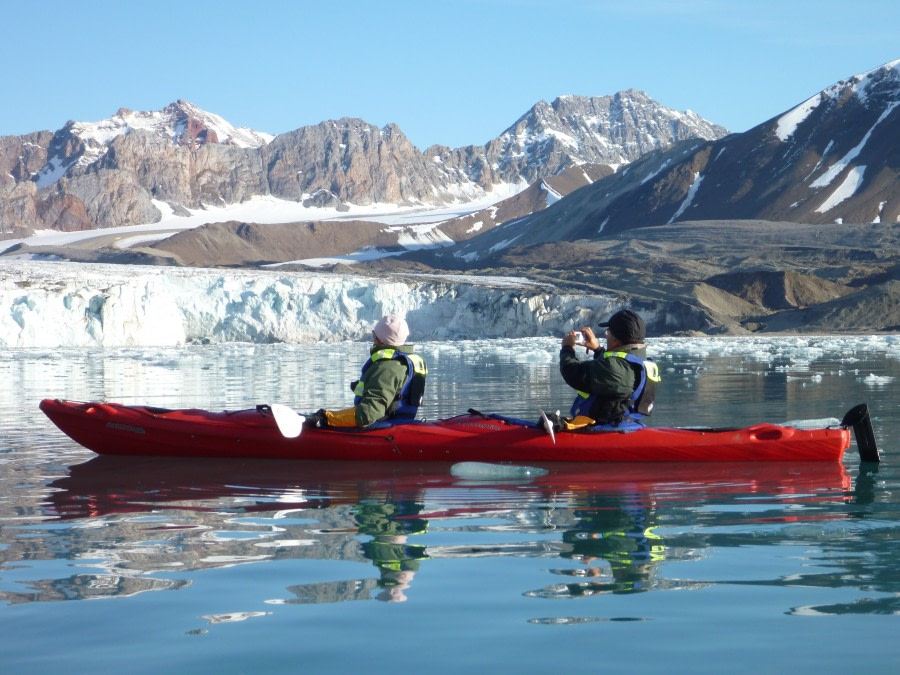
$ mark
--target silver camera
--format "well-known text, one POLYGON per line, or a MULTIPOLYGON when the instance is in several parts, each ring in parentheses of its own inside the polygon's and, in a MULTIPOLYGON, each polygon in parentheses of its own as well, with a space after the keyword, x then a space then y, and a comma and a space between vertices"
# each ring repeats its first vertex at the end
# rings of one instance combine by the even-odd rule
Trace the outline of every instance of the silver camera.
POLYGON ((575 331, 575 340, 577 343, 584 342, 584 337, 583 333, 579 331, 575 331))

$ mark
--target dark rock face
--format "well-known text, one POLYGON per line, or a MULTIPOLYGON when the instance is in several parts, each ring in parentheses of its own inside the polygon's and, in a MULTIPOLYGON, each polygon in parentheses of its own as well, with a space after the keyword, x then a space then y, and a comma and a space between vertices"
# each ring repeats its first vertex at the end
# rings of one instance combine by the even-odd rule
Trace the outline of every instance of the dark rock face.
MULTIPOLYGON (((668 149, 648 153, 608 178, 595 182, 542 212, 517 224, 519 243, 536 243, 554 238, 580 239, 691 220, 759 220, 801 223, 896 224, 900 218, 900 171, 896 140, 900 135, 900 60, 832 86, 793 109, 746 132, 711 141, 686 140, 668 149)), ((499 231, 477 243, 485 250, 491 249, 505 234, 499 231)), ((477 256, 472 243, 466 253, 477 256)))
POLYGON ((433 189, 449 187, 442 176, 425 159, 396 126, 390 125, 382 129, 355 119, 342 119, 304 128, 279 136, 259 152, 265 167, 268 190, 273 196, 297 201, 325 191, 331 193, 338 202, 364 205, 380 202, 400 204, 420 203, 428 200, 433 189))
POLYGON ((52 133, 45 131, 19 136, 0 137, 0 186, 20 183, 28 180, 45 166, 47 162, 47 149, 52 140, 52 133))

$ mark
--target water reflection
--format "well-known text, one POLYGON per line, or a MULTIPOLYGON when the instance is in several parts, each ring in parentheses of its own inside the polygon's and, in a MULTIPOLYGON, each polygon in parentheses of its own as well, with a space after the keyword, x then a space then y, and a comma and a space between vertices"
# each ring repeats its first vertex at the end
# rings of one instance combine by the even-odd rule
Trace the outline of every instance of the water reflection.
MULTIPOLYGON (((97 457, 69 468, 68 475, 52 482, 50 495, 44 507, 46 515, 68 524, 51 528, 59 541, 49 546, 43 526, 25 526, 9 540, 5 559, 53 560, 58 550, 62 557, 81 557, 120 574, 110 576, 105 584, 90 583, 89 575, 78 575, 66 598, 57 593, 0 594, 15 602, 122 595, 158 588, 179 588, 184 582, 162 581, 122 593, 122 584, 134 575, 158 575, 265 561, 298 558, 326 560, 367 561, 378 570, 379 578, 295 585, 287 589, 295 596, 284 603, 317 603, 369 598, 373 589, 377 600, 401 602, 421 561, 428 558, 424 546, 409 539, 427 531, 428 519, 418 516, 425 508, 424 487, 434 480, 420 467, 309 462, 221 461, 97 457), (80 594, 77 588, 92 589, 80 594)), ((27 582, 37 589, 50 586, 48 581, 27 582)), ((449 476, 448 466, 437 475, 449 476)))
POLYGON ((377 588, 375 599, 387 602, 405 602, 408 598, 406 594, 422 561, 428 559, 425 546, 409 538, 426 533, 429 520, 421 516, 425 508, 425 493, 411 485, 408 493, 395 493, 393 486, 383 488, 375 487, 369 493, 360 495, 361 501, 352 508, 352 516, 357 529, 348 532, 360 535, 361 541, 360 553, 372 563, 379 572, 378 580, 361 579, 345 582, 291 586, 289 590, 297 597, 293 602, 314 602, 368 599, 377 588))
POLYGON ((596 494, 587 495, 585 507, 573 510, 573 514, 577 520, 573 527, 564 531, 562 540, 569 548, 561 553, 561 557, 583 563, 583 568, 555 570, 557 574, 594 578, 601 577, 599 581, 584 581, 551 587, 553 594, 565 594, 575 597, 603 592, 624 593, 649 591, 659 563, 667 558, 665 539, 654 531, 658 521, 655 505, 644 500, 643 494, 627 492, 619 497, 596 494), (609 575, 605 575, 601 562, 607 564, 609 575))
MULTIPOLYGON (((306 604, 375 599, 392 602, 415 599, 415 578, 428 574, 429 559, 468 559, 503 556, 554 560, 546 586, 518 591, 536 599, 582 598, 595 595, 706 587, 721 580, 690 579, 681 566, 677 576, 665 575, 666 565, 696 561, 718 549, 746 545, 776 545, 811 534, 788 526, 862 518, 860 508, 875 501, 872 467, 861 472, 855 488, 839 463, 671 465, 546 465, 549 474, 526 480, 470 481, 452 477, 449 465, 186 460, 98 457, 70 467, 66 476, 51 482, 43 522, 2 529, 0 536, 5 571, 20 561, 0 594, 9 603, 129 596, 152 590, 177 590, 191 583, 192 571, 268 561, 313 560, 356 562, 378 571, 343 579, 309 578, 287 587, 285 599, 260 599, 272 604, 306 604), (56 561, 73 561, 92 570, 71 575, 71 565, 56 561)), ((843 537, 830 555, 840 556, 858 579, 871 575, 865 559, 853 562, 853 544, 843 537)), ((573 617, 550 616, 535 621, 567 621, 573 617)), ((779 579, 757 583, 794 583, 779 579)))
MULTIPOLYGON (((222 345, 153 350, 0 350, 0 527, 0 613, 4 627, 4 668, 16 672, 51 671, 74 660, 97 673, 120 669, 126 644, 129 662, 157 672, 174 649, 193 671, 226 662, 226 669, 251 671, 260 658, 271 664, 302 662, 315 672, 363 670, 373 654, 402 635, 431 645, 429 668, 442 672, 490 661, 521 671, 575 669, 600 651, 611 667, 634 668, 632 651, 616 649, 632 640, 655 645, 648 667, 668 667, 665 654, 687 654, 703 670, 738 657, 745 670, 764 670, 773 662, 852 670, 860 652, 873 672, 890 672, 896 661, 891 617, 900 613, 900 566, 894 553, 900 533, 900 499, 894 461, 900 421, 894 387, 900 379, 900 343, 896 336, 783 337, 746 339, 654 338, 652 351, 664 369, 665 388, 653 425, 740 425, 834 416, 867 401, 884 461, 877 467, 856 466, 855 448, 844 457, 847 466, 640 466, 559 467, 542 480, 479 482, 452 479, 448 467, 313 467, 290 463, 97 459, 62 435, 36 408, 45 396, 222 410, 280 401, 303 411, 340 404, 367 345, 222 345), (798 646, 814 644, 822 624, 800 618, 824 615, 843 641, 820 642, 812 655, 798 646), (703 633, 725 636, 694 649, 703 633), (375 602, 401 591, 407 603, 375 602), (107 597, 115 602, 60 602, 107 597)), ((423 414, 430 419, 474 408, 532 419, 538 409, 566 407, 572 398, 556 367, 559 340, 553 339, 421 344, 434 373, 423 414)), ((394 651, 401 667, 420 667, 418 652, 394 651)))
POLYGON ((402 602, 408 600, 405 592, 410 586, 421 561, 428 558, 425 546, 410 541, 410 537, 422 534, 427 530, 428 520, 420 516, 425 506, 424 495, 422 499, 404 498, 392 501, 388 495, 384 501, 367 500, 356 507, 354 517, 358 524, 360 533, 372 537, 362 545, 363 555, 375 565, 380 573, 378 584, 383 590, 377 595, 377 599, 390 602, 402 602))

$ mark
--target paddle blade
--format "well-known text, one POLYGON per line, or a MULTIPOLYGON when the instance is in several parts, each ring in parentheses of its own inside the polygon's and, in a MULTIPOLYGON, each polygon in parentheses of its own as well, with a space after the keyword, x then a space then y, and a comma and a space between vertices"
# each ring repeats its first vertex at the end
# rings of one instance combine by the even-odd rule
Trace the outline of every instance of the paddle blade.
POLYGON ((553 425, 543 410, 540 410, 542 423, 545 430, 550 436, 553 443, 555 446, 555 434, 554 430, 553 425))
POLYGON ((270 408, 280 433, 286 438, 295 438, 301 435, 304 421, 303 417, 289 407, 281 404, 270 404, 270 408))

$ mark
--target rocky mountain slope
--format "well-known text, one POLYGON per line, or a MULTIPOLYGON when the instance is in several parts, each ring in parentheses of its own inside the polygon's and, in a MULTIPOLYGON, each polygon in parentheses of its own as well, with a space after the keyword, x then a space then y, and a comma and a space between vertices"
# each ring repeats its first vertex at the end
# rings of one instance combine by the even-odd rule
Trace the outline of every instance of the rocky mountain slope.
POLYGON ((237 203, 258 195, 269 195, 313 206, 367 205, 376 203, 436 205, 471 201, 506 183, 523 187, 581 163, 621 164, 635 159, 648 150, 665 147, 684 138, 718 139, 727 132, 691 113, 667 109, 640 92, 630 91, 607 97, 562 97, 551 104, 539 103, 499 137, 485 145, 451 149, 437 145, 421 153, 394 124, 379 128, 357 119, 331 120, 273 137, 243 128, 237 129, 219 117, 180 100, 155 113, 120 110, 114 117, 97 123, 69 122, 59 131, 0 138, 0 236, 23 236, 35 229, 81 230, 157 222, 162 202, 176 211, 237 203))
POLYGON ((668 149, 651 152, 613 174, 576 191, 539 212, 506 223, 453 247, 370 263, 368 267, 468 271, 514 274, 584 292, 619 292, 623 303, 655 312, 662 301, 667 307, 660 330, 740 334, 751 332, 867 332, 900 330, 900 171, 897 140, 900 136, 900 60, 835 84, 787 112, 744 133, 713 141, 685 141, 668 149))
POLYGON ((302 260, 304 264, 328 264, 327 258, 351 256, 358 261, 415 250, 451 246, 456 242, 464 241, 500 224, 541 210, 575 190, 613 172, 608 165, 583 164, 571 167, 554 176, 541 180, 508 198, 483 209, 450 219, 410 225, 388 225, 361 220, 343 219, 263 224, 234 221, 216 222, 170 235, 155 243, 144 243, 122 246, 122 240, 131 238, 122 234, 107 234, 101 229, 93 236, 68 245, 15 244, 2 251, 2 255, 52 257, 71 261, 201 266, 253 266, 302 260))
POLYGON ((460 172, 483 187, 498 183, 532 183, 559 173, 568 167, 585 163, 617 167, 630 163, 645 154, 687 139, 718 139, 728 134, 727 130, 705 120, 691 111, 680 112, 664 107, 645 93, 633 89, 610 96, 598 97, 562 96, 549 103, 541 100, 501 135, 481 148, 470 147, 453 150, 440 146, 430 147, 424 155, 451 170, 460 172), (482 155, 478 161, 471 162, 475 153, 482 155))
POLYGON ((144 249, 145 255, 170 254, 182 264, 203 266, 229 264, 249 265, 314 259, 358 253, 357 257, 378 256, 377 251, 399 254, 409 250, 446 247, 471 238, 498 225, 539 211, 577 189, 611 173, 612 169, 606 165, 585 164, 563 170, 560 174, 538 181, 519 193, 488 208, 448 220, 425 224, 402 226, 387 226, 365 221, 320 221, 261 226, 247 223, 215 223, 193 230, 187 230, 144 249))
POLYGON ((354 266, 354 271, 385 274, 464 273, 520 277, 556 289, 560 294, 617 295, 621 304, 655 315, 654 334, 742 334, 780 332, 822 333, 900 331, 900 228, 875 223, 851 227, 834 223, 818 225, 745 220, 689 222, 622 232, 593 240, 553 241, 499 249, 475 265, 440 251, 424 251, 395 258, 386 258, 354 266))
POLYGON ((452 253, 469 261, 487 257, 500 246, 523 245, 556 240, 592 239, 644 227, 660 226, 680 221, 757 219, 778 222, 813 223, 868 223, 897 224, 900 216, 900 60, 832 85, 786 113, 744 132, 713 141, 684 141, 668 149, 649 153, 615 174, 582 189, 533 216, 510 223, 456 248, 452 253))

